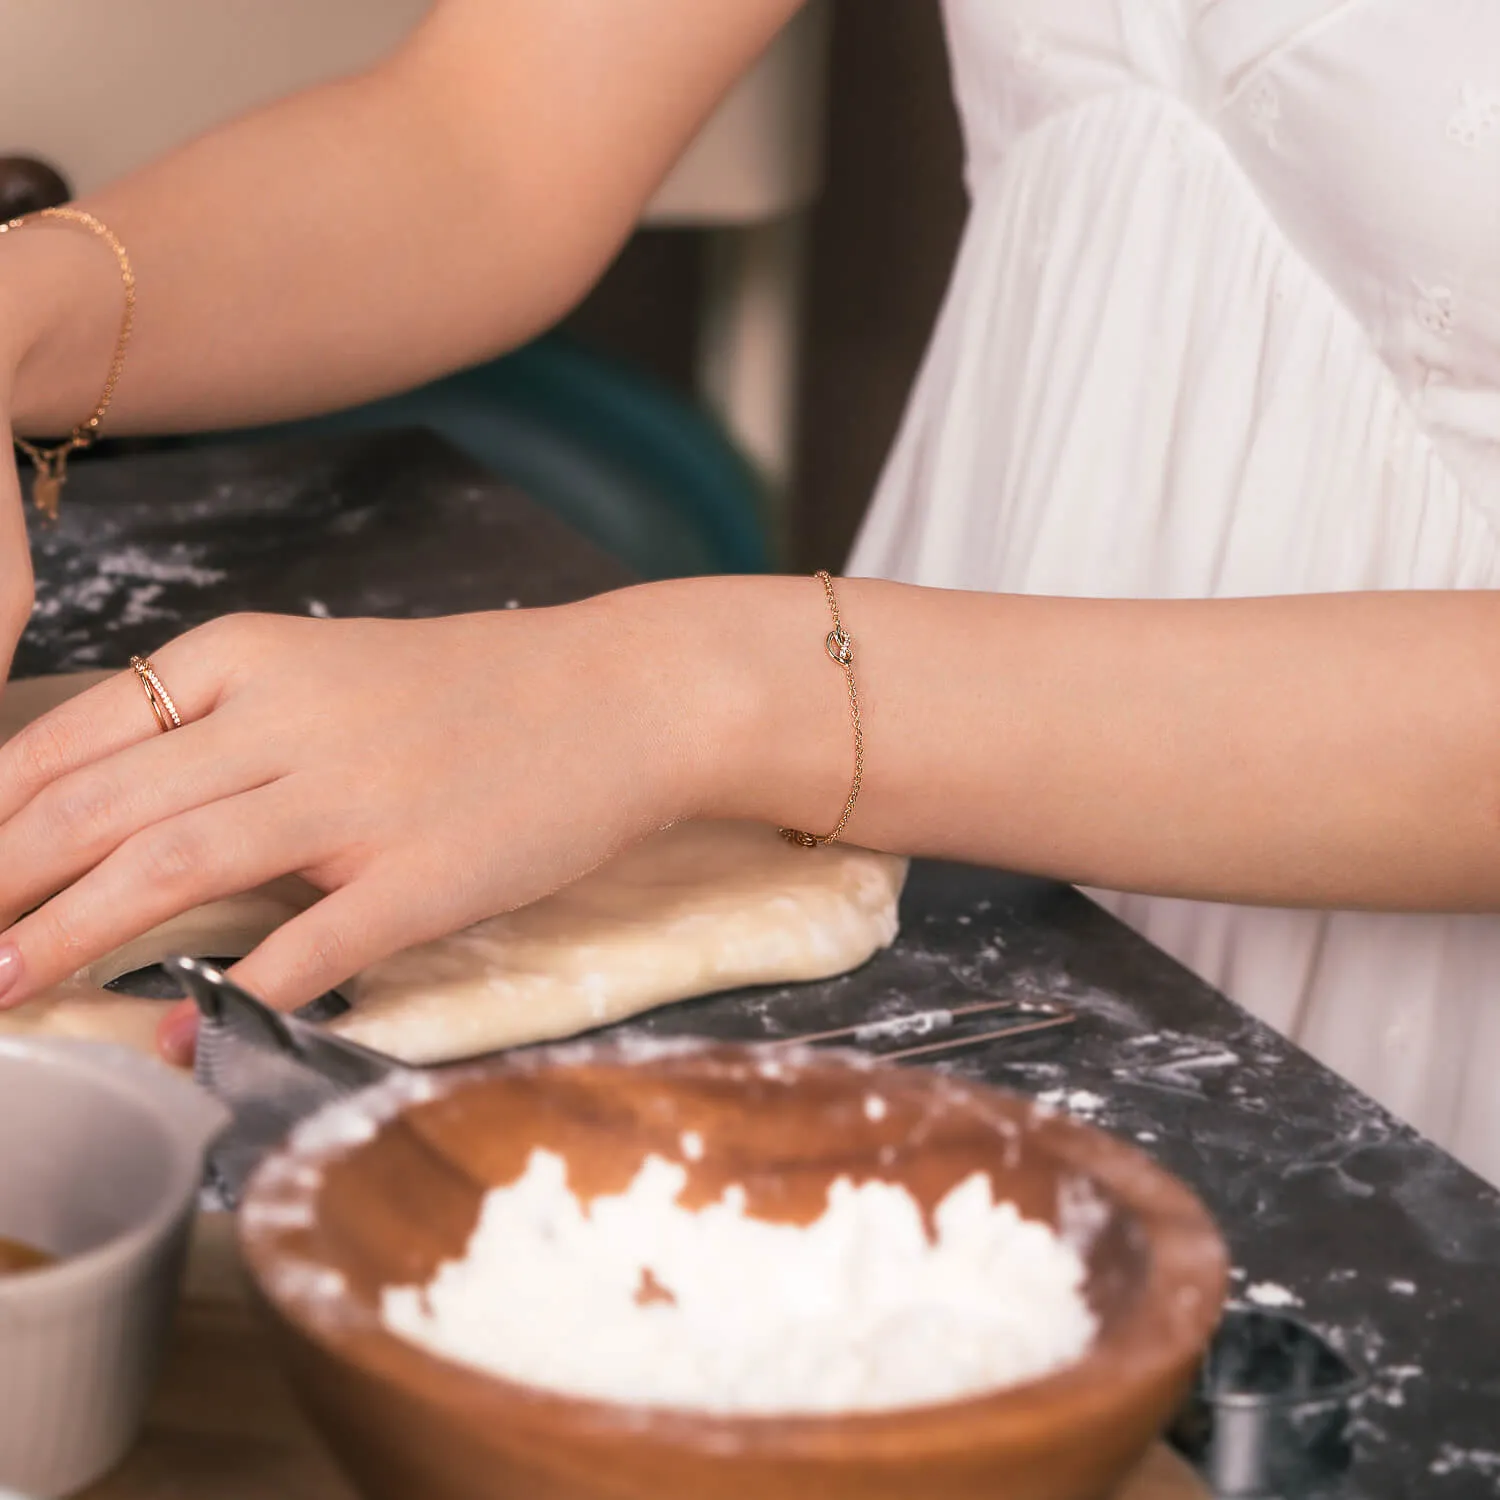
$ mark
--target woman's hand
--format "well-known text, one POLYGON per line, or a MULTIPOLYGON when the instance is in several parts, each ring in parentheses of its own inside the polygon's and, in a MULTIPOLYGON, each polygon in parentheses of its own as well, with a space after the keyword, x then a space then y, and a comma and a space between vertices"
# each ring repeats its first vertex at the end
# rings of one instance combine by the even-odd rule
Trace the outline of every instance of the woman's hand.
MULTIPOLYGON (((184 728, 163 735, 138 680, 128 670, 61 706, 0 748, 0 1006, 19 1003, 141 932, 183 911, 295 871, 325 895, 237 966, 238 981, 281 1008, 305 1003, 383 956, 547 894, 657 827, 698 811, 705 677, 686 659, 671 612, 653 606, 650 590, 634 590, 563 608, 408 622, 234 616, 190 632, 155 654, 154 664, 181 712, 184 728)), ((179 1023, 163 1045, 180 1053, 191 1035, 179 1023)))

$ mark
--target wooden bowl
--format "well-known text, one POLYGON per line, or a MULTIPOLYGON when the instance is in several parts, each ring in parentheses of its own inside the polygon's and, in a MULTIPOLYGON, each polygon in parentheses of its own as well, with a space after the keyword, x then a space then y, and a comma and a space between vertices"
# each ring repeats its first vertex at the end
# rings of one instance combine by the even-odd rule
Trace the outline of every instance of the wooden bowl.
POLYGON ((558 1048, 451 1073, 396 1080, 314 1118, 253 1179, 240 1220, 246 1258, 302 1401, 357 1485, 373 1500, 888 1500, 1103 1500, 1133 1469, 1182 1399, 1219 1316, 1226 1283, 1225 1249, 1206 1213, 1189 1191, 1129 1146, 1025 1100, 929 1071, 880 1066, 846 1056, 721 1047, 630 1049, 558 1048), (1025 1213, 1081 1238, 1100 1332, 1084 1358, 1045 1379, 968 1399, 889 1412, 810 1416, 726 1416, 567 1398, 448 1363, 383 1330, 376 1315, 383 1286, 422 1283, 465 1248, 486 1189, 516 1180, 537 1145, 565 1156, 573 1189, 586 1196, 623 1191, 650 1152, 683 1164, 689 1175, 683 1203, 712 1202, 730 1182, 744 1185, 751 1214, 803 1224, 820 1215, 835 1177, 901 1182, 929 1212, 953 1186, 980 1169, 1025 1213), (684 1158, 682 1132, 702 1137, 701 1159, 684 1158), (870 1119, 864 1101, 875 1092, 887 1102, 883 1118, 870 1119))

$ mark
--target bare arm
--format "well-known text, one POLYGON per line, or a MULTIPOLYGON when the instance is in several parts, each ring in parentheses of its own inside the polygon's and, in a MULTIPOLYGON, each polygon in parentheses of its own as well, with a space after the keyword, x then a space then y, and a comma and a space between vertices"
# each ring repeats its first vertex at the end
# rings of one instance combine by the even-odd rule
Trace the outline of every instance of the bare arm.
MULTIPOLYGON (((109 425, 112 432, 190 428, 275 419, 343 405, 409 386, 518 343, 554 321, 590 286, 631 230, 650 194, 724 91, 799 6, 797 0, 445 0, 392 60, 363 75, 314 89, 225 126, 85 202, 126 242, 138 270, 140 305, 136 336, 109 425)), ((17 431, 50 432, 67 429, 95 402, 119 318, 119 281, 107 250, 70 230, 38 227, 0 241, 0 352, 20 362, 11 408, 17 431)))
MULTIPOLYGON (((868 773, 849 836, 877 847, 971 860, 1111 887, 1255 904, 1500 911, 1500 594, 1474 592, 1366 594, 1201 602, 1092 601, 981 595, 852 581, 839 585, 867 715, 868 773)), ((803 580, 744 580, 712 584, 732 727, 710 744, 710 805, 721 811, 823 831, 835 821, 848 788, 851 754, 842 680, 821 649, 827 616, 818 586, 803 580)), ((710 585, 658 585, 663 602, 710 585)))
MULTIPOLYGON (((827 829, 847 796, 852 756, 843 680, 823 650, 828 618, 820 589, 808 579, 738 578, 657 583, 563 608, 411 622, 233 618, 197 630, 154 655, 188 726, 161 736, 130 673, 118 674, 0 746, 0 1008, 28 997, 175 913, 294 871, 328 894, 238 967, 243 982, 281 1006, 306 1002, 386 954, 546 894, 666 822, 695 815, 827 829)), ((848 582, 839 586, 867 718, 868 770, 849 838, 878 848, 955 857, 1106 886, 1263 904, 1500 911, 1500 594, 1353 595, 1214 602, 1059 601, 848 582)), ((184 1040, 174 1020, 165 1044, 178 1055, 184 1040)))

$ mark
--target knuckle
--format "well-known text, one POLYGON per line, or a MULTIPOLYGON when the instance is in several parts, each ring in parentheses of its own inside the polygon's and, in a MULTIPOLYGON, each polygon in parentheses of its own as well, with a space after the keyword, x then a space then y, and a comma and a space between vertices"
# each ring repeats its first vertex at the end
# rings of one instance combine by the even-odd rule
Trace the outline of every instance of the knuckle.
MULTIPOLYGON (((181 648, 184 654, 196 662, 219 664, 230 658, 234 636, 233 623, 238 617, 232 615, 215 618, 193 628, 171 643, 171 649, 181 648)), ((156 658, 160 662, 165 652, 165 647, 164 652, 156 658)))
POLYGON ((182 644, 191 646, 193 660, 210 663, 224 680, 231 682, 256 672, 276 650, 274 639, 278 625, 277 617, 258 613, 243 612, 220 617, 196 628, 182 639, 182 644))
POLYGON ((146 881, 157 888, 178 889, 197 883, 209 868, 208 848, 203 837, 189 826, 170 825, 138 835, 132 851, 135 867, 146 881))
POLYGON ((32 795, 55 782, 74 765, 77 748, 74 734, 59 720, 49 716, 35 721, 20 732, 8 747, 24 790, 32 795))
POLYGON ((255 649, 262 645, 274 627, 276 617, 258 612, 238 612, 220 617, 199 627, 193 634, 201 634, 217 648, 229 652, 255 649))
POLYGON ((235 637, 242 628, 242 621, 252 617, 243 612, 234 612, 215 617, 198 625, 186 632, 182 639, 196 643, 220 644, 235 637))
POLYGON ((117 817, 119 800, 115 787, 102 776, 73 776, 60 784, 50 799, 44 814, 50 835, 65 845, 91 845, 110 831, 117 817))
POLYGON ((352 950, 348 933, 338 924, 319 922, 300 936, 294 951, 286 955, 289 978, 301 985, 326 986, 339 983, 360 965, 351 962, 352 950))
POLYGON ((84 938, 69 915, 62 900, 54 900, 45 906, 30 919, 36 923, 32 941, 29 945, 45 967, 54 967, 59 974, 79 969, 89 958, 84 938))

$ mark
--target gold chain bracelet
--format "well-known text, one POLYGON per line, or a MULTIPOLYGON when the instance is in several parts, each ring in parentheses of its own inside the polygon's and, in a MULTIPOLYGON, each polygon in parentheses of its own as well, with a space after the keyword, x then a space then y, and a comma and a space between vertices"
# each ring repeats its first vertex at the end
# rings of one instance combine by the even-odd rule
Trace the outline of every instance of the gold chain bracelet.
POLYGON ((861 712, 854 670, 854 644, 843 626, 831 576, 825 569, 814 576, 823 585, 834 626, 826 637, 825 644, 828 655, 843 671, 847 687, 854 743, 854 772, 850 791, 839 822, 830 833, 822 836, 790 828, 780 828, 781 836, 796 845, 810 849, 836 842, 845 831, 860 793, 864 769, 864 748, 861 712))
POLYGON ((97 437, 122 372, 126 350, 133 327, 136 302, 136 280, 131 261, 122 243, 106 225, 84 210, 68 207, 46 209, 0 224, 0 236, 43 220, 75 224, 104 240, 116 257, 124 287, 125 305, 114 354, 100 400, 90 416, 74 428, 66 441, 48 448, 13 435, 13 443, 32 460, 35 470, 32 489, 33 503, 49 522, 56 520, 68 461, 74 452, 88 447, 97 437))

